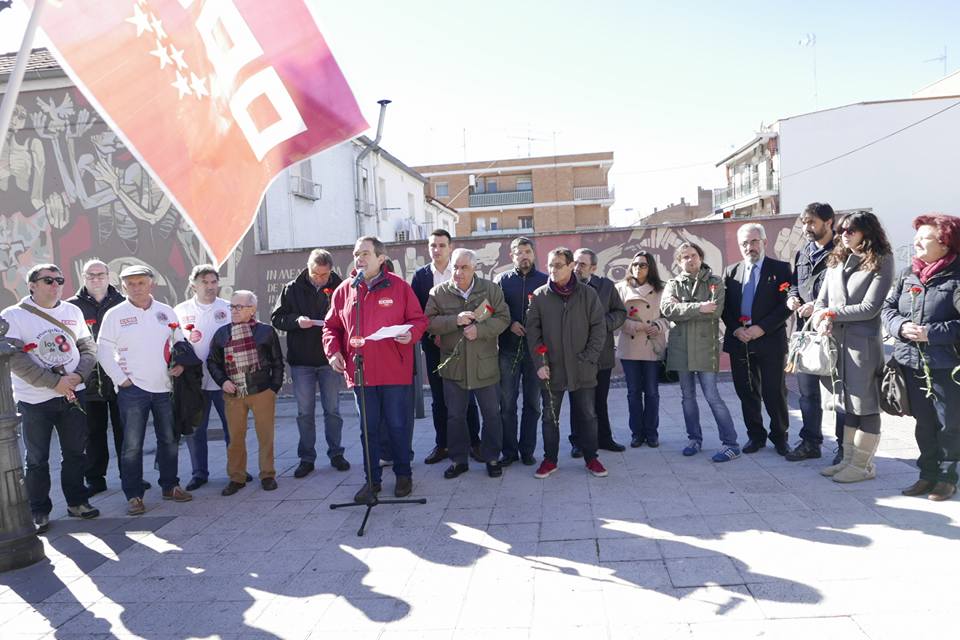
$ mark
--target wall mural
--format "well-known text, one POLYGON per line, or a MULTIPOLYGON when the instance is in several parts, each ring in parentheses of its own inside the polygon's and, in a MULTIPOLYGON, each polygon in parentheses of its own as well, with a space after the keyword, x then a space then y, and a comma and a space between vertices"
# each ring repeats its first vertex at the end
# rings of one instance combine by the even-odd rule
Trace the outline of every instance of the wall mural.
MULTIPOLYGON (((126 265, 137 262, 149 265, 158 275, 157 297, 173 305, 189 295, 186 279, 192 266, 208 259, 193 231, 158 185, 75 88, 24 92, 19 95, 0 165, 0 304, 7 306, 27 293, 25 276, 31 265, 49 261, 60 265, 68 282, 64 291, 71 295, 80 285, 80 269, 84 261, 96 255, 110 265, 116 285, 116 274, 126 265)), ((231 259, 222 278, 227 294, 233 289, 236 266, 242 251, 238 251, 231 259)))

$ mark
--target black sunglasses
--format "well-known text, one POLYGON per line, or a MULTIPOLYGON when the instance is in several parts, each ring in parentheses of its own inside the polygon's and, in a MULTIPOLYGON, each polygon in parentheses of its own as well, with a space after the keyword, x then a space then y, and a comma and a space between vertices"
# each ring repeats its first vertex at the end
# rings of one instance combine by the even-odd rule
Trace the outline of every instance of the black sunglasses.
POLYGON ((43 277, 35 278, 34 282, 42 282, 48 285, 52 285, 55 281, 56 284, 61 286, 65 284, 65 279, 62 277, 52 277, 47 276, 43 277))

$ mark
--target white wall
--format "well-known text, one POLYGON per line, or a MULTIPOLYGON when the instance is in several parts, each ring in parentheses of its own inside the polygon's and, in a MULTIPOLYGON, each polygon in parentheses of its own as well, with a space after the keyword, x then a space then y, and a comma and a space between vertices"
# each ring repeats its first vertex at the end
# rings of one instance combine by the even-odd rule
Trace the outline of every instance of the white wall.
MULTIPOLYGON (((312 180, 322 186, 321 198, 317 200, 305 199, 292 194, 290 175, 299 173, 299 167, 288 168, 269 188, 265 197, 267 249, 274 250, 352 245, 358 236, 355 209, 355 162, 363 147, 349 140, 308 159, 312 166, 312 180)), ((409 204, 412 195, 414 220, 419 223, 424 221, 424 184, 377 152, 371 152, 364 160, 363 165, 367 172, 366 202, 371 212, 378 212, 379 216, 362 216, 362 235, 376 235, 387 241, 394 241, 396 224, 410 217, 409 204), (379 188, 380 178, 384 186, 382 194, 379 188)))
POLYGON ((828 202, 836 209, 871 208, 880 218, 895 249, 899 266, 906 266, 912 253, 912 219, 919 214, 934 211, 960 216, 960 107, 947 111, 892 137, 831 163, 796 175, 792 174, 871 142, 918 121, 954 103, 957 99, 934 99, 855 105, 801 116, 780 122, 781 190, 781 212, 800 213, 809 202, 828 202))

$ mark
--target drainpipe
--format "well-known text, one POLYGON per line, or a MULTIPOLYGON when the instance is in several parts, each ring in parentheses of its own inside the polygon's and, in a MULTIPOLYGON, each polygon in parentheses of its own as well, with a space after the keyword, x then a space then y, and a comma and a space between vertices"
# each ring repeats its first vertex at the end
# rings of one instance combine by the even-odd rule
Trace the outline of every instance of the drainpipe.
POLYGON ((379 148, 379 143, 381 139, 386 107, 392 101, 387 99, 383 99, 378 101, 380 108, 378 124, 375 139, 365 148, 361 152, 357 157, 355 169, 355 207, 357 230, 357 239, 363 235, 363 218, 364 213, 362 210, 363 194, 361 193, 362 179, 361 171, 362 169, 362 162, 369 153, 379 148))

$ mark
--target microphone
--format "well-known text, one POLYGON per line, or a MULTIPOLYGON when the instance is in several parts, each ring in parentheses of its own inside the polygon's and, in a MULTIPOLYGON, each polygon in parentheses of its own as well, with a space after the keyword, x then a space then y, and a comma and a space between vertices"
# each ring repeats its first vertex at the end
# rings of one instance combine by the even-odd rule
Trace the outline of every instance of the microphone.
POLYGON ((359 270, 356 275, 351 284, 351 288, 357 288, 364 279, 365 274, 363 270, 359 270))

